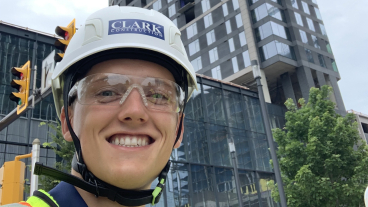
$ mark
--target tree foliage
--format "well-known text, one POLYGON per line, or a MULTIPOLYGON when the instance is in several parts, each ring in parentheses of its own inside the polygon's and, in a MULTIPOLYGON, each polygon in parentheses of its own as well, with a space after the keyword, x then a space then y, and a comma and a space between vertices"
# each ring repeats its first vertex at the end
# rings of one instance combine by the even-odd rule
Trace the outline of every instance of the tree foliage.
MULTIPOLYGON (((278 145, 278 149, 277 153, 280 165, 288 206, 293 207, 311 207, 364 206, 364 192, 368 182, 368 149, 365 143, 362 142, 357 129, 357 125, 353 114, 347 114, 344 118, 335 112, 335 104, 328 99, 329 95, 332 91, 332 87, 324 86, 321 89, 311 88, 309 97, 309 101, 306 105, 303 99, 299 99, 300 108, 298 109, 292 100, 288 99, 285 104, 288 110, 285 115, 286 123, 284 129, 274 129, 273 135, 278 145)), ((276 185, 273 185, 272 195, 277 200, 279 199, 276 185)))
MULTIPOLYGON (((73 156, 75 151, 74 147, 73 142, 67 142, 62 135, 61 126, 59 122, 55 125, 55 123, 49 123, 41 122, 41 126, 47 124, 55 133, 56 134, 49 132, 49 136, 51 137, 52 141, 43 143, 43 146, 46 147, 51 148, 60 159, 61 157, 61 161, 56 161, 54 167, 59 170, 69 173, 71 172, 71 164, 73 156)), ((55 180, 54 178, 43 175, 39 177, 39 184, 42 185, 42 189, 46 191, 48 191, 55 187, 59 182, 60 184, 60 180, 55 180)))

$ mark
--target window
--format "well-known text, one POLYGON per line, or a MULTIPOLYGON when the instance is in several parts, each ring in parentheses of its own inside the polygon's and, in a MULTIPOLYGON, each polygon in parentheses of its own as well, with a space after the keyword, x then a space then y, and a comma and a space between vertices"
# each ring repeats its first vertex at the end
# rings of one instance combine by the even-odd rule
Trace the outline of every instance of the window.
POLYGON ((294 12, 297 23, 298 24, 301 26, 304 26, 303 23, 301 16, 299 13, 294 12))
POLYGON ((264 61, 278 54, 291 59, 295 60, 295 55, 292 47, 283 43, 277 41, 273 41, 261 47, 260 50, 261 60, 264 61))
POLYGON ((338 69, 336 63, 334 59, 331 59, 331 63, 334 71, 337 72, 338 72, 338 69))
POLYGON ((247 44, 246 37, 245 36, 245 32, 244 31, 240 33, 239 34, 240 45, 243 46, 247 44))
POLYGON ((310 18, 306 18, 308 25, 309 29, 313 31, 315 31, 314 23, 313 22, 310 18))
POLYGON ((242 53, 242 54, 244 62, 244 66, 247 67, 251 65, 251 60, 250 62, 249 54, 248 50, 242 53))
POLYGON ((174 19, 173 22, 177 27, 177 19, 174 19))
POLYGON ((311 1, 315 4, 317 4, 317 0, 313 0, 311 1))
POLYGON ((256 35, 257 40, 258 42, 264 39, 273 34, 282 37, 286 39, 289 39, 289 35, 287 33, 287 29, 281 25, 278 24, 274 22, 268 22, 255 29, 256 35))
POLYGON ((197 25, 198 24, 194 23, 193 24, 187 27, 186 29, 187 33, 187 37, 188 39, 192 37, 197 34, 197 25))
POLYGON ((162 7, 162 5, 161 0, 157 0, 157 1, 153 3, 153 9, 157 11, 161 9, 162 7))
POLYGON ((307 3, 303 1, 302 0, 303 11, 308 14, 310 14, 310 11, 307 3))
POLYGON ((308 41, 307 36, 305 31, 299 30, 300 32, 301 39, 303 43, 308 43, 308 41))
POLYGON ((274 18, 278 19, 285 22, 286 21, 284 15, 284 13, 278 8, 271 5, 271 4, 266 3, 261 5, 255 9, 251 11, 251 15, 252 17, 253 23, 255 23, 260 20, 269 15, 270 16, 274 18))
POLYGON ((190 56, 191 56, 196 53, 200 50, 199 41, 198 39, 189 44, 189 52, 190 56))
POLYGON ((210 61, 210 63, 212 63, 216 61, 217 59, 218 61, 218 56, 217 47, 213 48, 213 49, 209 51, 210 61))
POLYGON ((225 22, 227 34, 231 33, 232 32, 230 20, 229 20, 225 22))
POLYGON ((215 34, 214 30, 212 30, 206 34, 207 42, 208 45, 210 45, 217 40, 215 38, 215 34))
POLYGON ((326 48, 328 52, 328 53, 333 54, 332 49, 329 42, 326 41, 326 48))
POLYGON ((177 5, 173 4, 169 7, 168 11, 169 9, 169 17, 173 17, 171 16, 175 15, 176 11, 176 7, 175 6, 177 5))
POLYGON ((210 0, 203 0, 201 1, 202 9, 203 13, 204 13, 211 8, 210 5, 210 0))
POLYGON ((213 78, 221 80, 222 78, 220 67, 221 66, 218 66, 212 69, 211 70, 212 76, 213 78))
POLYGON ((283 37, 285 39, 289 39, 287 33, 286 34, 286 29, 285 27, 274 22, 271 22, 271 25, 273 33, 274 34, 278 36, 283 37))
POLYGON ((235 57, 232 58, 232 62, 233 68, 234 73, 238 72, 239 70, 237 59, 236 55, 235 57))
POLYGON ((228 15, 228 10, 227 3, 224 3, 222 6, 224 17, 228 15))
POLYGON ((235 47, 233 39, 234 38, 230 38, 228 42, 229 44, 230 52, 231 52, 235 51, 235 47))
POLYGON ((239 14, 237 14, 235 18, 236 18, 236 20, 237 28, 241 27, 243 25, 241 17, 241 16, 240 12, 239 14))
POLYGON ((192 64, 195 71, 196 72, 201 69, 202 69, 202 65, 201 56, 199 56, 199 57, 191 61, 191 65, 192 64))
POLYGON ((257 0, 249 0, 249 4, 250 6, 255 3, 259 1, 257 0))
POLYGON ((314 7, 316 15, 318 19, 322 20, 322 17, 318 8, 314 7))
POLYGON ((297 0, 291 0, 291 3, 294 8, 299 9, 298 7, 297 0))
POLYGON ((312 53, 309 49, 304 48, 306 53, 307 58, 309 62, 314 63, 314 61, 312 53))
POLYGON ((213 24, 212 13, 210 13, 204 17, 204 21, 205 27, 206 28, 213 24))
POLYGON ((232 0, 234 10, 238 9, 239 8, 239 4, 238 0, 232 0))
POLYGON ((320 23, 320 25, 319 23, 322 35, 327 36, 327 35, 324 25, 320 23))
POLYGON ((326 68, 325 60, 324 59, 323 55, 319 54, 318 53, 318 57, 320 65, 320 66, 326 68))
POLYGON ((318 39, 316 36, 312 35, 311 35, 313 43, 313 46, 318 49, 321 49, 319 44, 318 39))

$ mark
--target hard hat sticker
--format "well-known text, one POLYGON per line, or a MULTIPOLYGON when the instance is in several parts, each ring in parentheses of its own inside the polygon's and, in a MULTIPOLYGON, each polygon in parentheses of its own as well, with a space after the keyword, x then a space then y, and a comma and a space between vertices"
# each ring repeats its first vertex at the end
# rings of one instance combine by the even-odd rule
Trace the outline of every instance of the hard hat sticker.
POLYGON ((164 40, 165 40, 164 33, 164 27, 161 25, 151 22, 138 19, 120 19, 118 20, 113 20, 109 21, 109 28, 108 35, 118 34, 129 33, 133 33, 146 35, 158 38, 164 40))

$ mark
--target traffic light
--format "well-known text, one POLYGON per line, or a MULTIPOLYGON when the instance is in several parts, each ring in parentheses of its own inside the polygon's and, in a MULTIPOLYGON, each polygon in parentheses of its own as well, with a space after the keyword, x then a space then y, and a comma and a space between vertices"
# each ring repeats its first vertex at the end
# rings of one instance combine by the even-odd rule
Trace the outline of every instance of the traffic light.
POLYGON ((4 163, 4 164, 0 169, 0 183, 2 186, 0 192, 0 205, 4 205, 13 203, 17 203, 23 200, 24 184, 25 178, 24 180, 25 168, 25 163, 17 160, 13 161, 9 161, 4 163))
MULTIPOLYGON (((64 52, 65 52, 66 49, 71 39, 74 35, 76 31, 75 23, 75 19, 74 19, 67 25, 69 26, 65 27, 57 26, 55 29, 55 33, 59 36, 63 38, 64 39, 60 39, 56 40, 54 44, 56 48, 61 50, 64 52)), ((60 53, 56 53, 54 57, 55 62, 60 62, 64 56, 64 53, 60 53)))
POLYGON ((12 92, 9 97, 11 100, 17 103, 17 113, 18 115, 25 110, 28 106, 29 89, 30 83, 30 78, 31 72, 30 65, 30 61, 27 61, 21 68, 15 67, 11 68, 11 73, 19 79, 13 79, 10 86, 18 90, 20 92, 12 92))

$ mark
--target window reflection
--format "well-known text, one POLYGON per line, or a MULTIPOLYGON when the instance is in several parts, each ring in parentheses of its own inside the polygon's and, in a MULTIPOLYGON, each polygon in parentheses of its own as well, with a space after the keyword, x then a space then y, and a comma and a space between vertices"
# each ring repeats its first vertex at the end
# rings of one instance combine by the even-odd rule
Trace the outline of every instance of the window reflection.
POLYGON ((210 45, 216 41, 215 34, 214 30, 212 30, 206 34, 207 42, 208 45, 210 45))
POLYGON ((316 36, 312 35, 311 35, 313 42, 313 46, 318 49, 321 49, 319 44, 318 39, 316 36))
POLYGON ((243 46, 247 44, 247 43, 244 31, 240 33, 239 34, 240 45, 243 46))
POLYGON ((226 166, 231 166, 230 160, 230 156, 228 148, 228 131, 227 127, 218 125, 210 124, 207 133, 209 134, 211 150, 211 164, 215 165, 226 166))
POLYGON ((271 196, 271 190, 269 187, 267 182, 272 181, 270 180, 275 180, 273 176, 273 175, 268 174, 264 173, 259 173, 259 182, 261 198, 261 205, 263 206, 272 207, 276 207, 278 206, 271 196))
POLYGON ((303 1, 300 2, 302 2, 303 10, 305 13, 310 14, 310 11, 307 3, 303 1))
POLYGON ((283 26, 271 21, 272 22, 268 22, 259 27, 255 29, 256 35, 256 37, 258 42, 264 39, 273 34, 281 37, 285 39, 291 40, 290 39, 287 28, 286 28, 283 26))
POLYGON ((327 36, 327 34, 325 28, 323 24, 319 23, 322 35, 327 36))
POLYGON ((270 16, 274 18, 278 19, 285 22, 286 21, 285 18, 283 11, 271 5, 271 4, 266 3, 261 5, 260 6, 253 10, 251 12, 253 23, 255 23, 260 20, 269 15, 270 16))
POLYGON ((215 68, 211 69, 212 77, 216 79, 221 80, 222 78, 222 76, 220 66, 216 66, 215 68))
POLYGON ((189 186, 188 166, 187 164, 177 163, 172 163, 171 166, 171 175, 172 179, 171 181, 173 189, 174 198, 175 206, 178 207, 186 207, 190 206, 190 202, 189 189, 188 184, 189 186))
POLYGON ((318 55, 319 62, 321 67, 325 67, 326 68, 325 60, 324 59, 323 55, 319 54, 318 55))
POLYGON ((197 34, 197 25, 198 24, 194 23, 193 24, 187 27, 186 29, 187 33, 187 37, 188 39, 192 37, 197 34))
POLYGON ((316 17, 321 20, 322 20, 322 17, 320 12, 318 8, 316 7, 314 7, 315 13, 316 13, 316 17))
POLYGON ((222 5, 223 13, 223 14, 225 18, 228 14, 228 10, 227 3, 225 3, 222 5))
POLYGON ((314 63, 313 55, 312 54, 311 50, 304 48, 306 53, 307 59, 309 62, 314 63))
POLYGON ((258 207, 259 205, 258 195, 256 187, 256 180, 255 175, 253 172, 249 172, 244 170, 239 170, 239 177, 241 190, 243 205, 253 207, 257 206, 258 207))
POLYGON ((253 163, 255 160, 253 146, 253 141, 251 138, 250 134, 251 132, 240 129, 231 128, 231 136, 233 139, 235 144, 238 163, 238 168, 243 169, 252 169, 254 168, 253 163))
POLYGON ((294 8, 299 9, 298 7, 297 0, 290 0, 292 5, 294 8))
POLYGON ((265 45, 260 48, 260 53, 262 61, 264 61, 278 54, 291 59, 295 60, 295 55, 292 47, 283 43, 277 41, 273 41, 265 45))
POLYGON ((308 41, 307 36, 305 31, 299 30, 302 42, 304 43, 308 43, 308 41))
POLYGON ((191 174, 193 193, 193 206, 204 206, 202 207, 211 206, 216 206, 216 201, 213 182, 213 174, 212 169, 213 168, 204 166, 196 165, 191 165, 191 174))
POLYGON ((205 108, 207 111, 209 122, 212 123, 221 125, 225 125, 225 118, 223 104, 222 99, 223 101, 222 93, 221 89, 205 85, 203 85, 203 95, 206 103, 205 108))
POLYGON ((212 13, 210 13, 204 17, 204 21, 205 27, 206 28, 213 24, 212 13))
POLYGON ((301 25, 299 26, 304 26, 303 23, 302 19, 300 14, 296 12, 294 12, 297 24, 301 25))
POLYGON ((310 18, 306 18, 308 24, 308 28, 313 31, 315 31, 314 23, 313 22, 310 18))
POLYGON ((196 53, 199 52, 200 48, 199 44, 199 40, 197 38, 196 40, 189 44, 189 55, 191 56, 196 53))
POLYGON ((234 207, 239 206, 238 204, 237 193, 235 183, 233 170, 231 169, 219 168, 215 168, 216 182, 217 189, 218 193, 217 196, 220 207, 225 206, 234 207))
POLYGON ((205 127, 203 122, 199 122, 188 120, 185 123, 185 125, 184 138, 187 144, 186 143, 187 152, 186 157, 188 162, 200 163, 205 164, 210 164, 209 153, 206 132, 205 127))

